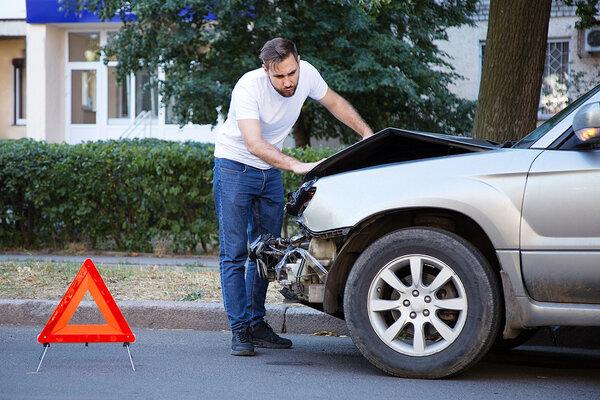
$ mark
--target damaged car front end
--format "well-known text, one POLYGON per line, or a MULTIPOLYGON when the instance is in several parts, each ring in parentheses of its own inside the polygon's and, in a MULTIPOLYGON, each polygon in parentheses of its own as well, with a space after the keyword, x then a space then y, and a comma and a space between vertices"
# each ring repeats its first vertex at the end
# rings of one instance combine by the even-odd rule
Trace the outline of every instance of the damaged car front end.
POLYGON ((257 263, 259 273, 262 278, 271 281, 277 281, 284 287, 280 292, 287 300, 301 302, 308 304, 323 303, 324 289, 328 272, 327 268, 335 257, 335 245, 327 240, 322 242, 314 238, 310 239, 304 235, 300 235, 290 238, 277 238, 270 235, 263 235, 251 244, 249 258, 257 263))
MULTIPOLYGON (((280 291, 287 301, 298 302, 343 318, 343 311, 340 300, 331 298, 324 308, 326 288, 328 275, 339 253, 353 236, 353 226, 331 227, 331 229, 320 229, 323 222, 320 214, 323 210, 312 210, 317 216, 312 216, 310 211, 305 214, 306 209, 317 192, 317 182, 324 177, 372 167, 384 166, 389 164, 489 150, 496 148, 495 144, 485 141, 472 140, 468 138, 417 132, 388 128, 369 138, 345 149, 322 162, 306 176, 301 186, 295 192, 289 193, 285 209, 288 216, 296 219, 301 234, 290 238, 282 238, 269 235, 263 235, 250 245, 250 258, 257 263, 261 277, 271 282, 278 281, 284 288, 280 291), (321 224, 312 224, 317 221, 321 224)), ((333 214, 339 203, 323 211, 333 214)))
POLYGON ((441 378, 458 374, 472 366, 491 349, 508 349, 524 342, 538 326, 599 326, 600 318, 600 208, 598 198, 600 183, 600 85, 515 144, 501 145, 482 140, 388 128, 325 159, 307 174, 301 187, 289 196, 285 211, 298 222, 300 234, 291 238, 263 237, 251 244, 251 255, 264 279, 281 282, 285 297, 344 319, 355 345, 372 364, 391 375, 414 378, 441 378))

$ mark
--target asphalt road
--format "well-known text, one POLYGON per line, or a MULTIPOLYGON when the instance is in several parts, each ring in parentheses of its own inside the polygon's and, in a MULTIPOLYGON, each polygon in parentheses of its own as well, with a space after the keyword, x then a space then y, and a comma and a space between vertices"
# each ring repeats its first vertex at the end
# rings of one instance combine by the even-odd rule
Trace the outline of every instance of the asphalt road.
POLYGON ((228 354, 230 335, 226 332, 136 330, 137 342, 131 348, 137 371, 131 370, 126 350, 119 344, 92 344, 87 348, 81 344, 51 345, 39 373, 34 373, 42 347, 35 339, 42 327, 22 327, 0 326, 0 399, 213 399, 322 399, 457 399, 600 399, 600 350, 551 350, 544 348, 523 348, 503 356, 489 356, 468 372, 454 379, 433 381, 400 379, 384 375, 368 363, 358 352, 349 338, 291 335, 295 348, 287 350, 260 350, 256 357, 233 357, 228 354))

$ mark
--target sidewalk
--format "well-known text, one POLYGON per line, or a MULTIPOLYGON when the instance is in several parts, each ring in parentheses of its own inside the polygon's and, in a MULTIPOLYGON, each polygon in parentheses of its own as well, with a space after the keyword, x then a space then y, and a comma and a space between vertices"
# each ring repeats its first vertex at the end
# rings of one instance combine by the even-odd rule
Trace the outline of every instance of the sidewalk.
POLYGON ((83 263, 86 258, 90 258, 98 265, 114 265, 118 264, 125 265, 156 266, 190 266, 205 267, 214 269, 218 269, 218 257, 214 256, 198 256, 176 257, 156 257, 151 255, 145 254, 139 256, 111 255, 65 255, 43 254, 3 253, 0 256, 0 262, 16 261, 67 262, 83 263))

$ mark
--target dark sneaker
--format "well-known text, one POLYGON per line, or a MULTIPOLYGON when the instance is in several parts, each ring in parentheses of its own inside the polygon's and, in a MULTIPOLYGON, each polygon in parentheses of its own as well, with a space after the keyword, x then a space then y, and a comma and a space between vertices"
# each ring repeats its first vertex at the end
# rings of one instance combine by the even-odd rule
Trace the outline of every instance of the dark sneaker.
POLYGON ((243 329, 241 330, 237 330, 232 332, 232 339, 231 354, 238 356, 255 356, 254 347, 251 341, 249 333, 247 329, 243 329))
POLYGON ((288 339, 278 336, 273 330, 268 323, 262 321, 255 326, 249 328, 249 331, 251 338, 252 343, 257 347, 280 349, 283 349, 292 347, 292 341, 288 339))

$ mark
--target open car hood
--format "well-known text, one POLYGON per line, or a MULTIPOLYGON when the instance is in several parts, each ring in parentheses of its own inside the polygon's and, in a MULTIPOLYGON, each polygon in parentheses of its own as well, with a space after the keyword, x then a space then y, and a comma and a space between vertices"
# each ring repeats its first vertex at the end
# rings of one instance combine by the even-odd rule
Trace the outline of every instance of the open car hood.
POLYGON ((305 177, 304 181, 309 181, 316 178, 368 167, 398 162, 491 150, 500 148, 500 145, 487 141, 458 136, 410 131, 393 128, 387 128, 378 132, 371 137, 356 143, 327 158, 309 172, 305 177))

